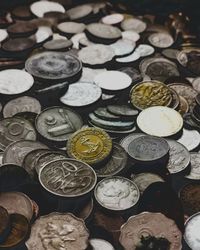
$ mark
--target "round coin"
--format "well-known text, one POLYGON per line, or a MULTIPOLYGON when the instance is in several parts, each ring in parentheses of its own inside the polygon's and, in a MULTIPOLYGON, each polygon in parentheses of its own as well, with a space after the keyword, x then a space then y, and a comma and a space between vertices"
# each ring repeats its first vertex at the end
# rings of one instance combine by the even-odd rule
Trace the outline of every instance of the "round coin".
POLYGON ((104 208, 108 210, 115 211, 121 211, 129 209, 136 205, 139 199, 140 194, 138 188, 135 183, 126 178, 118 176, 114 176, 112 177, 108 177, 102 180, 96 185, 94 193, 96 201, 104 208))
POLYGON ((146 57, 152 55, 155 51, 153 47, 149 45, 145 44, 139 44, 137 48, 135 50, 140 56, 141 57, 146 57))
POLYGON ((29 38, 15 38, 5 41, 2 45, 2 49, 7 52, 14 53, 20 53, 28 51, 32 49, 34 49, 33 48, 35 44, 34 40, 33 40, 29 38))
POLYGON ((126 31, 128 30, 132 30, 138 33, 140 33, 144 32, 147 26, 146 23, 139 19, 135 18, 127 18, 129 19, 125 19, 121 24, 122 29, 126 31))
POLYGON ((128 147, 131 142, 135 139, 145 135, 146 134, 140 133, 132 133, 134 134, 130 134, 124 138, 120 140, 120 145, 124 148, 127 153, 128 151, 128 147))
POLYGON ((101 119, 111 121, 118 121, 120 120, 120 116, 113 115, 113 114, 107 111, 106 107, 100 107, 94 110, 94 115, 101 119))
POLYGON ((104 17, 101 19, 102 23, 109 25, 115 25, 121 23, 123 21, 124 17, 122 14, 117 13, 113 13, 113 14, 108 15, 104 17))
POLYGON ((141 74, 140 74, 138 70, 137 70, 132 67, 121 67, 123 68, 119 68, 118 70, 125 73, 131 77, 133 83, 136 83, 142 81, 142 79, 143 79, 141 74))
POLYGON ((122 38, 125 39, 129 40, 133 42, 135 45, 135 41, 136 42, 140 39, 140 35, 136 32, 132 30, 126 30, 128 31, 124 31, 120 34, 122 34, 122 38))
POLYGON ((96 184, 97 180, 96 174, 92 168, 87 164, 80 161, 75 160, 66 158, 66 159, 55 160, 48 163, 40 170, 39 175, 39 179, 40 183, 43 187, 45 189, 49 192, 57 196, 66 197, 76 197, 81 196, 87 194, 93 190, 96 184))
POLYGON ((166 48, 170 47, 174 43, 174 39, 173 38, 170 34, 166 33, 153 33, 155 34, 151 34, 148 38, 149 42, 155 47, 162 48, 166 48))
POLYGON ((157 106, 155 107, 151 107, 146 109, 141 112, 137 118, 137 123, 140 130, 147 134, 157 136, 164 137, 168 137, 176 134, 182 129, 183 125, 183 119, 180 114, 176 111, 167 107, 157 106))
POLYGON ((62 33, 66 35, 71 35, 71 36, 75 34, 82 33, 85 29, 86 25, 82 23, 70 22, 65 22, 61 23, 57 25, 57 29, 62 33))
POLYGON ((200 93, 200 77, 195 78, 192 82, 192 85, 195 90, 199 93, 200 93))
POLYGON ((89 164, 97 164, 103 161, 110 156, 112 149, 112 141, 110 137, 104 130, 96 128, 83 128, 72 135, 67 144, 67 152, 70 157, 78 159, 89 164))
POLYGON ((71 8, 65 12, 69 16, 70 20, 77 20, 82 19, 86 17, 92 13, 93 9, 91 5, 87 4, 82 4, 84 5, 79 5, 75 7, 71 8))
POLYGON ((53 51, 60 51, 68 49, 71 47, 72 47, 72 41, 67 39, 56 39, 58 40, 53 40, 46 42, 43 46, 45 49, 53 51))
POLYGON ((196 152, 192 152, 194 153, 190 153, 191 159, 191 170, 189 175, 185 176, 186 178, 194 180, 200 180, 200 168, 199 163, 200 157, 200 153, 196 152))
POLYGON ((197 148, 200 144, 200 133, 196 130, 189 130, 184 128, 183 130, 183 134, 182 134, 181 138, 178 139, 178 142, 185 146, 188 150, 188 151, 192 151, 197 148))
POLYGON ((37 31, 37 26, 32 23, 25 21, 26 22, 19 21, 21 22, 17 22, 9 26, 7 30, 10 36, 17 37, 23 36, 27 37, 33 34, 37 31))
POLYGON ((114 50, 115 54, 115 56, 119 57, 129 55, 132 51, 133 53, 134 47, 135 49, 134 43, 129 40, 121 39, 116 42, 110 45, 113 50, 114 50))
POLYGON ((139 113, 139 112, 131 107, 130 107, 127 105, 108 105, 107 108, 108 111, 112 114, 123 117, 136 117, 139 113))
POLYGON ((102 239, 93 238, 89 240, 90 245, 92 246, 93 250, 102 250, 100 249, 109 250, 114 250, 114 247, 107 241, 106 241, 103 239, 102 239))

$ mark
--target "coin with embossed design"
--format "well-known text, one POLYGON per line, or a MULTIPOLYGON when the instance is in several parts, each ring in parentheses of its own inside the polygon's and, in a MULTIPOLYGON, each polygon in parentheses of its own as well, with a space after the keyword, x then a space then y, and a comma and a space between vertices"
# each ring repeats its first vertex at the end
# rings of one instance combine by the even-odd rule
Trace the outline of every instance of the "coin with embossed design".
POLYGON ((32 227, 30 236, 26 243, 27 249, 30 250, 60 249, 60 250, 64 249, 73 250, 84 250, 87 248, 88 244, 89 233, 87 229, 83 220, 74 216, 73 214, 67 213, 62 213, 64 214, 54 212, 50 214, 43 216, 36 220, 36 221, 32 227))
POLYGON ((110 137, 104 130, 97 128, 84 128, 79 130, 71 136, 68 141, 67 146, 67 152, 70 157, 86 162, 86 163, 95 165, 103 161, 109 157, 112 151, 112 141, 110 137))
POLYGON ((58 196, 65 197, 76 197, 84 195, 88 193, 93 190, 96 184, 97 178, 96 174, 92 168, 87 164, 77 160, 71 159, 66 158, 66 159, 55 160, 48 163, 40 170, 39 175, 39 180, 44 189, 53 194, 58 196))
POLYGON ((125 149, 126 153, 128 151, 128 147, 131 142, 135 139, 145 135, 146 134, 140 133, 134 133, 127 135, 127 136, 120 140, 120 142, 119 142, 121 146, 125 149))
POLYGON ((172 36, 170 34, 166 33, 162 32, 164 33, 159 32, 161 33, 154 33, 149 36, 148 39, 152 46, 153 45, 154 47, 161 48, 167 48, 171 46, 174 42, 174 40, 172 36))

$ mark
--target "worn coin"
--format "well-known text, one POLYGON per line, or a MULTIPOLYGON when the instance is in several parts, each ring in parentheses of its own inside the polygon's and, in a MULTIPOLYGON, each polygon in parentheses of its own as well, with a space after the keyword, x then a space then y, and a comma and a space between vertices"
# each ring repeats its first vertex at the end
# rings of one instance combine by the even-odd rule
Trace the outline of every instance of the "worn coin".
POLYGON ((44 138, 53 142, 63 142, 65 143, 71 135, 72 134, 83 126, 83 122, 80 116, 74 111, 68 108, 64 107, 49 107, 41 112, 37 117, 36 119, 36 123, 35 125, 37 130, 40 134, 44 138))
POLYGON ((110 45, 113 50, 114 50, 115 54, 115 56, 120 57, 122 57, 128 55, 133 52, 134 48, 135 48, 134 43, 129 40, 121 39, 116 42, 110 45))
POLYGON ((181 138, 178 139, 178 142, 184 145, 188 150, 188 151, 192 151, 197 148, 200 144, 200 133, 196 130, 190 130, 183 128, 183 133, 181 137, 181 138))
POLYGON ((33 49, 34 45, 35 45, 35 41, 29 38, 14 38, 12 39, 10 38, 2 44, 2 49, 7 52, 14 53, 19 53, 26 52, 32 49, 33 49))
POLYGON ((81 82, 85 82, 94 83, 94 79, 96 75, 102 72, 106 71, 106 69, 96 69, 85 67, 83 67, 82 71, 82 75, 79 81, 81 82))
POLYGON ((138 47, 137 46, 135 50, 140 56, 141 57, 146 57, 152 55, 155 51, 155 50, 152 46, 145 44, 139 44, 138 47))
POLYGON ((183 115, 189 112, 189 108, 190 109, 188 101, 183 97, 179 95, 180 104, 179 105, 179 109, 178 110, 181 115, 183 115))
POLYGON ((124 19, 126 20, 122 21, 121 26, 122 29, 126 31, 128 30, 132 30, 138 33, 140 33, 144 32, 147 27, 146 23, 139 19, 135 18, 127 18, 129 19, 124 19))
POLYGON ((133 42, 135 45, 135 41, 136 42, 140 39, 140 35, 136 32, 132 30, 126 30, 128 31, 124 31, 120 34, 122 34, 122 38, 125 39, 129 40, 133 42))
POLYGON ((77 20, 82 19, 86 17, 92 13, 93 9, 91 5, 87 4, 82 4, 84 5, 79 5, 75 7, 71 8, 66 11, 66 14, 69 16, 70 20, 77 20))
POLYGON ((6 38, 7 40, 8 35, 7 31, 3 29, 0 29, 0 42, 3 42, 6 38))
POLYGON ((89 240, 90 245, 92 246, 93 250, 102 250, 100 249, 109 250, 114 250, 114 248, 111 244, 111 243, 103 239, 93 238, 89 240))
POLYGON ((71 48, 73 43, 72 42, 71 40, 65 39, 59 39, 55 40, 48 41, 42 46, 46 49, 52 51, 61 51, 66 50, 71 48))
POLYGON ((37 44, 39 44, 39 45, 45 42, 50 39, 53 36, 53 32, 51 28, 47 26, 39 26, 37 31, 34 36, 34 38, 37 44))
POLYGON ((195 78, 192 82, 192 85, 195 90, 199 93, 200 93, 200 77, 195 78))
POLYGON ((190 152, 191 160, 191 170, 189 175, 185 176, 186 178, 194 180, 200 180, 200 168, 199 163, 200 157, 200 153, 196 152, 192 152, 191 154, 190 152))
POLYGON ((48 163, 40 170, 39 175, 39 180, 42 186, 49 192, 55 195, 65 197, 76 197, 84 195, 88 193, 93 190, 96 184, 97 180, 96 174, 92 168, 87 164, 80 161, 75 160, 66 158, 66 159, 55 160, 48 163))
POLYGON ((27 37, 35 33, 36 33, 37 29, 36 25, 33 24, 33 23, 25 21, 21 22, 23 21, 19 21, 11 25, 7 28, 7 30, 10 36, 15 37, 21 37, 19 36, 24 37, 22 36, 27 37))
POLYGON ((136 117, 139 113, 138 111, 127 105, 108 105, 107 108, 108 111, 112 114, 123 117, 136 117))
POLYGON ((127 136, 120 140, 119 144, 124 148, 127 153, 128 151, 128 147, 131 142, 135 139, 145 135, 146 134, 140 133, 134 133, 127 135, 127 136))
POLYGON ((94 110, 94 115, 101 119, 111 121, 118 121, 120 120, 120 116, 115 115, 109 112, 106 107, 100 107, 94 110))
POLYGON ((109 15, 104 16, 101 20, 102 23, 109 25, 115 25, 120 23, 124 20, 124 16, 122 14, 118 13, 114 13, 109 15))
POLYGON ((72 35, 76 34, 81 33, 85 30, 86 25, 82 23, 70 22, 63 22, 59 24, 58 23, 57 28, 61 33, 72 36, 72 35))
POLYGON ((167 48, 171 46, 174 42, 174 40, 172 36, 170 34, 166 33, 155 33, 151 34, 148 38, 148 40, 154 47, 163 48, 167 48))

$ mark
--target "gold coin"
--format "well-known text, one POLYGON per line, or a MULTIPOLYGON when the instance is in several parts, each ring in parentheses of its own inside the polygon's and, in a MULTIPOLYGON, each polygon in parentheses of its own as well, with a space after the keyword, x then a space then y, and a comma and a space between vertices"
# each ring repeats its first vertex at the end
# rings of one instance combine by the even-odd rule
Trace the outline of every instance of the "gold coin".
POLYGON ((142 110, 149 107, 156 106, 169 106, 172 100, 172 94, 170 90, 166 85, 161 82, 152 80, 154 81, 145 81, 137 84, 131 89, 130 96, 131 101, 132 105, 141 110, 142 110))
POLYGON ((72 137, 68 140, 67 147, 67 152, 70 157, 77 159, 89 164, 94 165, 95 165, 105 160, 111 154, 112 148, 112 140, 108 134, 103 130, 98 128, 85 128, 79 130, 71 136, 72 137))

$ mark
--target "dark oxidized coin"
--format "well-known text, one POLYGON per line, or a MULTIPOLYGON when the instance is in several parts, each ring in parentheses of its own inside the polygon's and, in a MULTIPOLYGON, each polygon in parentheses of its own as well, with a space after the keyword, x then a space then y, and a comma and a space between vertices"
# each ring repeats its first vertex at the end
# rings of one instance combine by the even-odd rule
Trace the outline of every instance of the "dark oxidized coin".
POLYGON ((180 102, 180 97, 175 90, 171 89, 172 100, 170 106, 172 108, 176 110, 179 108, 180 102))
POLYGON ((163 55, 169 59, 171 59, 176 60, 177 58, 177 56, 180 51, 176 49, 164 49, 162 52, 163 55))
POLYGON ((14 24, 10 25, 7 30, 10 36, 13 37, 27 37, 33 34, 37 31, 37 29, 36 25, 35 25, 31 23, 26 21, 24 22, 25 21, 21 22, 23 21, 19 21, 14 24))
POLYGON ((45 139, 55 143, 63 143, 65 144, 69 137, 75 132, 83 126, 83 122, 80 116, 74 111, 65 107, 51 107, 44 110, 37 116, 36 121, 36 128, 39 134, 45 139))
POLYGON ((113 149, 111 157, 107 163, 99 169, 96 169, 95 171, 97 175, 97 177, 102 178, 108 177, 119 174, 120 173, 124 171, 126 167, 128 157, 126 152, 119 144, 115 143, 113 145, 113 149))
POLYGON ((28 20, 32 18, 32 13, 31 15, 30 8, 27 6, 19 6, 15 8, 11 11, 11 15, 16 19, 23 20, 28 20))
POLYGON ((137 162, 147 164, 154 164, 161 161, 168 156, 170 148, 166 140, 163 139, 158 137, 148 136, 142 136, 135 139, 131 142, 130 143, 128 147, 128 152, 129 156, 135 160, 137 162))
POLYGON ((138 110, 136 110, 131 107, 127 105, 108 105, 107 108, 108 111, 113 114, 116 115, 123 117, 135 117, 139 114, 138 110))
POLYGON ((62 82, 66 80, 71 80, 80 75, 82 71, 82 65, 80 61, 77 57, 70 55, 66 53, 58 52, 45 52, 34 55, 27 60, 25 64, 25 67, 28 72, 38 79, 43 80, 53 81, 62 82))
POLYGON ((1 206, 0 207, 0 218, 1 216, 0 225, 0 243, 4 242, 10 232, 10 217, 8 213, 8 212, 5 207, 1 206))
POLYGON ((120 116, 114 115, 112 113, 108 112, 106 107, 100 107, 94 110, 94 114, 99 118, 104 120, 113 121, 118 121, 120 120, 120 116))
POLYGON ((22 140, 14 142, 8 146, 4 152, 3 161, 4 165, 6 163, 10 163, 15 164, 19 166, 22 166, 23 161, 26 155, 32 151, 36 149, 40 149, 42 148, 47 149, 48 147, 40 142, 36 141, 25 140, 22 140))
POLYGON ((33 49, 33 48, 35 44, 35 43, 32 39, 28 38, 16 38, 14 39, 10 39, 3 43, 2 48, 4 51, 13 53, 14 52, 19 53, 27 51, 33 49))
POLYGON ((50 51, 65 51, 71 48, 72 46, 73 45, 71 40, 65 39, 55 39, 57 40, 53 40, 46 42, 43 46, 44 48, 50 51))

